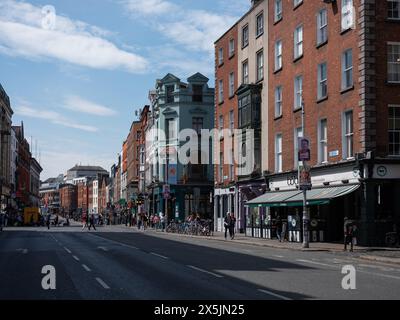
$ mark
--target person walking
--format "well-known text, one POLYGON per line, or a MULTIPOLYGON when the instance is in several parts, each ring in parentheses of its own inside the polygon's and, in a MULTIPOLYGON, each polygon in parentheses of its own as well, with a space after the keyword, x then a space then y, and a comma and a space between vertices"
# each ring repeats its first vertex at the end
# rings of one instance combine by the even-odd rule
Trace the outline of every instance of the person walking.
POLYGON ((232 214, 231 212, 230 217, 229 233, 232 241, 233 239, 234 241, 235 233, 236 219, 233 212, 232 214))
POLYGON ((162 230, 162 232, 165 232, 166 222, 165 215, 166 214, 162 213, 160 219, 162 230))
POLYGON ((350 252, 353 252, 353 243, 354 231, 354 227, 351 220, 349 220, 346 216, 344 219, 344 251, 347 251, 347 247, 350 243, 350 252))
POLYGON ((92 226, 95 231, 96 231, 94 220, 94 216, 92 213, 89 218, 89 224, 88 228, 89 232, 92 226))
POLYGON ((282 221, 280 215, 278 215, 276 221, 276 235, 280 243, 282 241, 281 237, 282 231, 282 221))
POLYGON ((230 217, 230 213, 228 212, 225 217, 224 220, 225 235, 224 236, 226 240, 227 238, 227 234, 229 230, 230 233, 230 224, 231 226, 230 217))
POLYGON ((49 231, 50 227, 50 216, 52 215, 48 214, 46 217, 46 225, 49 231))
POLYGON ((287 223, 288 222, 284 221, 283 220, 282 225, 281 240, 284 241, 286 240, 287 227, 287 223))

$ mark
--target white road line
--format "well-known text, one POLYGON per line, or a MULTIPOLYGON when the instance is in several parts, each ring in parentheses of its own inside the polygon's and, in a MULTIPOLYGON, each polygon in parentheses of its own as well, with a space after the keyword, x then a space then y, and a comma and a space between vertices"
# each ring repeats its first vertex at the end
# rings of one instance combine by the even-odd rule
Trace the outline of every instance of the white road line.
POLYGON ((150 252, 150 254, 164 259, 170 259, 167 257, 162 255, 152 252, 150 252))
POLYGON ((110 288, 102 279, 97 277, 96 280, 104 289, 110 289, 110 288))
POLYGON ((72 253, 68 248, 64 247, 64 249, 65 249, 67 253, 71 254, 72 253))
POLYGON ((91 269, 87 266, 84 264, 82 264, 82 266, 87 272, 91 272, 91 269))
POLYGON ((187 265, 187 267, 191 268, 200 272, 201 272, 212 275, 215 277, 219 278, 223 278, 223 276, 209 271, 190 265, 187 265))
POLYGON ((129 248, 138 250, 139 248, 134 246, 125 244, 117 241, 101 237, 102 236, 91 235, 93 234, 87 234, 90 236, 100 238, 106 241, 108 241, 119 245, 124 247, 128 247, 129 248))
POLYGON ((292 300, 292 299, 278 294, 274 293, 273 292, 262 289, 259 289, 257 290, 266 294, 270 295, 283 300, 292 300))
POLYGON ((73 257, 76 261, 80 261, 80 260, 77 256, 73 255, 73 257))
POLYGON ((273 255, 273 257, 282 258, 284 258, 284 256, 278 255, 273 255))
POLYGON ((400 277, 391 275, 389 275, 378 273, 369 272, 365 271, 361 271, 356 269, 356 271, 367 274, 378 276, 389 278, 397 280, 400 280, 400 277))
POLYGON ((106 247, 100 246, 97 248, 103 251, 108 252, 108 249, 106 247))
POLYGON ((327 264, 314 261, 300 259, 296 259, 296 261, 301 262, 314 264, 319 265, 331 267, 335 267, 335 268, 337 267, 327 264))

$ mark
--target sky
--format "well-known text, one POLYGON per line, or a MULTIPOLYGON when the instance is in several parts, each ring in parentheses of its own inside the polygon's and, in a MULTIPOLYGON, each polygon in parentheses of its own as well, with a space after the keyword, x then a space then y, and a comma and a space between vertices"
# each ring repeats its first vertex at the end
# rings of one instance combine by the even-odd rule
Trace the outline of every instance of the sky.
POLYGON ((33 156, 39 159, 43 169, 41 180, 64 173, 76 164, 101 166, 108 170, 115 161, 129 132, 131 122, 138 119, 134 113, 148 103, 148 93, 155 85, 156 79, 162 78, 169 72, 184 80, 197 72, 201 72, 210 79, 209 86, 214 87, 214 42, 250 8, 250 0, 57 0, 31 1, 0 0, 0 82, 10 98, 13 111, 13 125, 24 123, 25 135, 32 148, 33 156))

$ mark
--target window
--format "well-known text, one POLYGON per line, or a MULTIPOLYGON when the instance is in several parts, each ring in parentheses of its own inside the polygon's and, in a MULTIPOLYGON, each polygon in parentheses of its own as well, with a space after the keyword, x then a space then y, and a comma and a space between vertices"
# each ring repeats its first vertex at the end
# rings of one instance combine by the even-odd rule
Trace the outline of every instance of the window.
POLYGON ((234 39, 231 39, 229 42, 229 57, 232 57, 234 55, 235 51, 235 43, 234 39))
POLYGON ((346 159, 354 157, 353 148, 353 137, 354 133, 353 126, 353 113, 352 111, 348 111, 344 113, 343 120, 343 159, 346 159))
POLYGON ((342 90, 344 90, 352 87, 353 85, 353 70, 352 53, 352 49, 347 49, 342 55, 342 90))
POLYGON ((173 103, 174 101, 174 95, 173 97, 174 89, 174 85, 169 85, 167 86, 166 87, 167 103, 173 103))
POLYGON ((257 60, 257 81, 259 81, 263 79, 264 69, 263 71, 264 57, 263 52, 262 50, 257 53, 256 62, 257 60))
POLYGON ((224 126, 224 119, 223 115, 220 115, 219 118, 219 130, 223 130, 224 126))
POLYGON ((249 41, 249 30, 248 25, 247 25, 242 28, 242 48, 246 47, 248 45, 249 41))
POLYGON ((235 127, 234 120, 234 110, 231 110, 229 113, 229 127, 232 131, 235 127))
POLYGON ((296 28, 294 34, 294 59, 296 59, 302 56, 303 54, 303 26, 300 26, 296 28))
POLYGON ((229 97, 233 97, 235 93, 234 90, 234 72, 231 72, 229 76, 229 97))
POLYGON ((341 17, 341 25, 342 31, 345 31, 353 27, 354 27, 354 13, 353 0, 342 0, 341 17))
POLYGON ((275 8, 274 13, 275 11, 274 17, 275 17, 274 21, 276 22, 280 20, 281 18, 282 20, 282 0, 275 0, 275 8))
POLYGON ((256 37, 257 37, 263 34, 264 30, 264 18, 263 13, 261 13, 257 16, 256 21, 256 37))
POLYGON ((193 92, 192 101, 195 102, 203 102, 203 85, 193 85, 192 88, 193 92))
POLYGON ((282 115, 282 86, 277 86, 275 90, 275 117, 278 117, 282 115))
POLYGON ((166 137, 167 143, 172 143, 171 139, 172 140, 175 140, 177 137, 177 130, 176 125, 177 123, 175 119, 166 119, 166 137))
POLYGON ((293 1, 294 3, 294 7, 296 7, 302 3, 304 1, 302 0, 295 0, 293 1))
POLYGON ((399 20, 400 18, 400 0, 389 0, 387 1, 388 7, 388 18, 390 19, 394 19, 399 20))
POLYGON ((218 61, 219 65, 222 65, 223 63, 223 48, 219 48, 218 55, 218 61))
POLYGON ((223 152, 220 152, 220 157, 219 172, 219 182, 222 183, 223 181, 223 163, 224 161, 223 152))
POLYGON ((318 100, 327 97, 328 94, 327 89, 327 64, 325 63, 323 63, 318 65, 318 100))
POLYGON ((283 171, 282 160, 282 136, 281 134, 277 134, 275 140, 275 172, 279 173, 283 171))
POLYGON ((323 163, 327 162, 328 158, 328 153, 327 134, 327 119, 322 119, 324 120, 320 120, 319 127, 319 163, 323 163))
POLYGON ((294 85, 294 109, 297 109, 302 107, 302 103, 303 97, 302 99, 303 85, 303 76, 298 76, 295 78, 294 85))
POLYGON ((400 105, 389 105, 389 118, 388 116, 389 122, 388 128, 389 140, 389 155, 392 156, 400 156, 400 105))
POLYGON ((249 82, 249 76, 248 61, 244 61, 246 62, 243 62, 242 67, 242 83, 244 84, 248 84, 249 82))
POLYGON ((222 103, 224 101, 223 90, 223 80, 219 80, 219 87, 218 85, 219 91, 219 96, 218 94, 219 99, 219 103, 222 103))
POLYGON ((317 15, 317 45, 319 45, 325 43, 328 39, 327 29, 328 27, 327 14, 327 10, 326 9, 322 9, 317 15))
POLYGON ((235 150, 231 149, 231 160, 229 168, 229 177, 231 181, 234 180, 234 151, 235 150))
POLYGON ((400 83, 400 43, 389 43, 388 46, 388 82, 393 83, 400 83))
POLYGON ((140 140, 141 138, 141 131, 137 131, 136 134, 136 140, 140 140))
POLYGON ((282 57, 282 42, 281 40, 277 40, 275 44, 275 71, 279 70, 281 69, 283 64, 282 57))
POLYGON ((239 99, 238 113, 239 119, 239 126, 240 128, 251 125, 251 102, 250 95, 246 95, 239 99))
POLYGON ((297 168, 299 164, 298 159, 298 138, 302 138, 303 136, 303 132, 302 127, 297 127, 299 128, 295 128, 294 133, 294 168, 297 168))
POLYGON ((192 129, 196 131, 198 135, 200 135, 203 128, 203 118, 197 117, 193 117, 192 120, 192 129))

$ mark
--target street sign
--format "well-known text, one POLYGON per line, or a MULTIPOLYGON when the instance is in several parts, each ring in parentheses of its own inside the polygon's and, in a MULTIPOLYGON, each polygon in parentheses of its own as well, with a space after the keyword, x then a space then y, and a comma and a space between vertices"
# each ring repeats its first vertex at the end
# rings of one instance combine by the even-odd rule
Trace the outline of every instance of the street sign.
POLYGON ((310 161, 311 156, 310 149, 310 140, 306 138, 302 137, 300 138, 298 138, 298 161, 310 161))
POLYGON ((306 165, 301 165, 303 166, 299 166, 299 186, 300 190, 311 190, 312 186, 311 181, 310 167, 306 165))

